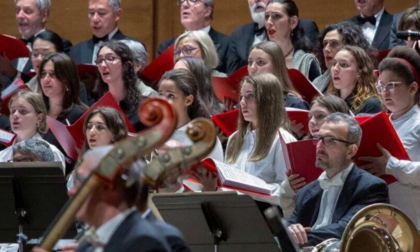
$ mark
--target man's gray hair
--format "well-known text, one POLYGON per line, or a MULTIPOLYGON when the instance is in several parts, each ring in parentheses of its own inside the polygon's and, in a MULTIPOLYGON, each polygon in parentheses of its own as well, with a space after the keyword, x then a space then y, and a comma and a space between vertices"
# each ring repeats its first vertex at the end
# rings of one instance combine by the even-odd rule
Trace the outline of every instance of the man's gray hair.
POLYGON ((54 160, 54 156, 53 152, 48 143, 42 140, 34 139, 30 139, 28 140, 22 141, 17 143, 13 145, 13 153, 15 154, 17 153, 28 154, 32 153, 36 155, 39 161, 46 162, 53 162, 54 160))
MULTIPOLYGON (((47 16, 49 15, 51 8, 51 0, 36 0, 36 5, 38 9, 40 12, 44 10, 44 9, 47 10, 47 16)), ((15 6, 19 0, 14 0, 15 6)))
POLYGON ((132 52, 133 53, 134 63, 136 66, 140 63, 142 63, 142 66, 138 73, 141 73, 143 71, 146 66, 147 62, 147 59, 148 55, 146 50, 142 43, 139 42, 134 40, 120 40, 120 41, 128 46, 132 52))
POLYGON ((358 147, 360 144, 362 135, 362 131, 358 123, 354 118, 349 115, 342 113, 337 112, 330 115, 326 118, 326 123, 332 122, 333 123, 345 123, 348 127, 348 133, 346 141, 353 143, 355 143, 358 147))
MULTIPOLYGON (((113 11, 114 15, 118 10, 120 7, 121 9, 121 0, 108 0, 109 4, 109 5, 113 11)), ((91 1, 92 0, 89 0, 89 4, 91 1)))
POLYGON ((210 7, 212 10, 210 16, 211 20, 213 20, 214 8, 214 0, 204 0, 204 2, 205 6, 210 7))

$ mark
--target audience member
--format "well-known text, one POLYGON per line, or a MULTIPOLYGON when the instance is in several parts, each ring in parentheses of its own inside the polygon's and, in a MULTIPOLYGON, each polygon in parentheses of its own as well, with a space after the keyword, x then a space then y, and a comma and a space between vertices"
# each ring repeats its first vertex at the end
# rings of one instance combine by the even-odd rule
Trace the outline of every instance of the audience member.
MULTIPOLYGON (((241 26, 232 32, 231 37, 227 60, 227 74, 229 75, 240 68, 247 65, 247 61, 251 47, 256 44, 267 41, 267 36, 265 26, 265 9, 270 0, 248 0, 249 7, 254 23, 246 24, 241 26)), ((299 19, 299 22, 310 41, 316 41, 319 31, 315 22, 307 19, 299 19)))
POLYGON ((29 139, 24 141, 19 142, 13 145, 13 162, 54 162, 54 155, 51 149, 49 144, 44 141, 36 139, 29 139))
POLYGON ((296 208, 288 221, 290 225, 288 229, 294 241, 304 246, 314 246, 330 238, 336 238, 340 239, 348 223, 358 211, 367 206, 376 203, 389 203, 388 188, 384 181, 360 169, 353 164, 352 160, 356 154, 361 140, 362 131, 357 122, 351 116, 339 113, 335 113, 328 116, 318 132, 314 137, 314 143, 316 143, 316 166, 324 171, 318 179, 305 186, 296 195, 296 208))
POLYGON ((328 92, 344 99, 351 110, 355 115, 360 114, 373 114, 383 111, 382 103, 378 94, 375 89, 376 77, 373 71, 373 65, 367 53, 361 47, 346 45, 336 53, 332 64, 331 73, 333 81, 333 86, 330 86, 328 92))
POLYGON ((331 69, 335 55, 343 46, 348 45, 358 46, 366 51, 369 55, 376 70, 377 67, 376 50, 371 48, 362 31, 359 26, 351 22, 345 21, 335 24, 327 25, 318 38, 318 45, 316 50, 316 54, 322 70, 323 74, 315 79, 313 83, 318 89, 320 91, 325 94, 327 91, 329 86, 332 86, 331 69))
POLYGON ((152 97, 158 96, 158 92, 144 83, 141 78, 141 74, 145 67, 146 67, 147 61, 147 55, 148 55, 146 50, 142 43, 139 42, 134 40, 120 40, 129 47, 133 54, 133 60, 135 71, 137 74, 137 86, 143 96, 152 97))
MULTIPOLYGON (((24 90, 19 92, 11 98, 9 103, 10 117, 13 132, 16 134, 16 138, 12 146, 9 147, 0 152, 0 161, 5 162, 13 158, 13 145, 19 142, 31 139, 36 139, 42 141, 44 141, 41 136, 43 134, 47 131, 47 126, 46 122, 47 110, 40 94, 38 94, 24 90)), ((48 143, 54 154, 54 161, 62 162, 63 170, 65 170, 65 159, 63 154, 55 146, 48 143)))
POLYGON ((179 58, 175 64, 174 69, 183 68, 189 70, 193 74, 197 81, 198 87, 198 92, 202 101, 206 106, 211 115, 217 114, 223 112, 223 106, 219 100, 216 96, 214 89, 213 91, 212 80, 211 69, 207 67, 202 59, 188 56, 184 56, 186 57, 179 58))
MULTIPOLYGON (((184 27, 186 32, 191 31, 201 31, 207 34, 213 42, 214 47, 217 49, 218 60, 215 65, 211 67, 222 73, 226 73, 227 54, 230 40, 228 36, 219 32, 218 32, 211 27, 211 23, 213 19, 214 11, 214 0, 177 0, 178 6, 180 6, 180 10, 181 22, 184 27)), ((175 42, 176 38, 172 38, 159 45, 157 54, 159 55, 163 52, 175 42)))
POLYGON ((265 13, 265 26, 267 30, 268 39, 279 45, 283 53, 286 63, 287 68, 294 68, 302 72, 302 74, 312 81, 321 74, 318 62, 315 56, 311 53, 312 49, 309 40, 305 36, 302 28, 299 24, 299 12, 295 2, 292 0, 271 0, 267 6, 265 13))
POLYGON ((361 14, 353 17, 349 21, 353 22, 360 25, 364 35, 370 44, 379 50, 385 50, 390 48, 390 35, 391 27, 393 19, 393 15, 387 12, 384 7, 384 0, 368 0, 362 1, 358 0, 354 0, 357 9, 361 14))
POLYGON ((379 69, 380 74, 377 87, 379 94, 381 94, 385 106, 391 113, 389 118, 391 123, 394 127, 411 161, 399 160, 391 155, 386 149, 379 145, 377 145, 383 156, 377 158, 369 157, 365 158, 361 157, 359 159, 370 163, 360 168, 362 168, 377 176, 388 174, 393 175, 398 181, 389 185, 391 203, 403 211, 414 223, 419 230, 420 228, 420 183, 418 174, 420 170, 417 164, 420 160, 420 110, 417 104, 419 100, 420 66, 420 56, 413 49, 403 46, 396 46, 380 64, 379 69))
POLYGON ((138 109, 145 97, 141 95, 140 91, 137 86, 137 76, 135 70, 133 55, 131 51, 127 45, 118 41, 110 41, 103 43, 99 49, 96 62, 101 78, 99 79, 98 92, 99 97, 102 97, 105 93, 109 91, 120 106, 129 119, 136 132, 138 132, 147 128, 144 124, 140 122, 138 115, 138 109))

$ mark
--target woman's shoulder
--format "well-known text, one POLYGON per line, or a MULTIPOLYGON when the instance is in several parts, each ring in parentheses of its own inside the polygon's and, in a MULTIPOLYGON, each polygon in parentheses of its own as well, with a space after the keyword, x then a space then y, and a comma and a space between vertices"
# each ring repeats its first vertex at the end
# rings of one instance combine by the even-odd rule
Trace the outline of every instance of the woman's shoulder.
POLYGON ((86 111, 86 109, 82 106, 78 104, 73 104, 72 106, 65 115, 60 118, 60 122, 61 121, 66 124, 67 124, 66 120, 71 124, 75 123, 86 111))
POLYGON ((357 112, 357 114, 363 113, 372 114, 378 113, 384 110, 381 102, 379 99, 380 98, 375 97, 371 96, 373 97, 369 97, 361 106, 357 112))

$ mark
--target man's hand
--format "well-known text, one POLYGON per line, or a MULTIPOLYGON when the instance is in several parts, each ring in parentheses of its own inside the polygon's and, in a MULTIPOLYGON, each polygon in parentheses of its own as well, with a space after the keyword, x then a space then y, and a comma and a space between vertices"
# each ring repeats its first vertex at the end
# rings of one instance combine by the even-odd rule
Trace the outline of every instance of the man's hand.
POLYGON ((197 172, 193 172, 193 174, 200 182, 203 185, 202 192, 216 191, 217 189, 217 183, 218 177, 210 172, 207 171, 207 172, 201 174, 197 172))
POLYGON ((378 143, 377 145, 378 149, 382 152, 382 156, 378 157, 359 157, 358 160, 363 161, 369 162, 369 163, 360 167, 360 168, 365 170, 370 173, 379 177, 385 174, 386 165, 391 156, 390 152, 383 147, 378 143))
POLYGON ((296 193, 302 188, 306 185, 305 178, 300 176, 299 174, 293 174, 292 175, 291 170, 286 170, 285 174, 286 174, 289 184, 293 191, 296 193))
POLYGON ((309 227, 304 228, 301 224, 293 224, 288 227, 289 232, 292 237, 293 241, 298 244, 304 244, 308 242, 307 234, 306 233, 311 231, 311 228, 309 227))

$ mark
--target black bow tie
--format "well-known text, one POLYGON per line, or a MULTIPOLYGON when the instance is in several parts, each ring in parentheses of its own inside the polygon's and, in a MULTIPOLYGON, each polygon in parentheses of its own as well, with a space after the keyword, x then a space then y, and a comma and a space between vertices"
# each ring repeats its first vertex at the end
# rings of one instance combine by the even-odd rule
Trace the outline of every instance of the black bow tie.
POLYGON ((376 20, 375 16, 368 17, 364 18, 365 17, 358 16, 357 19, 358 23, 361 25, 365 24, 367 22, 371 23, 372 25, 376 26, 376 20))
POLYGON ((36 37, 32 36, 28 39, 21 38, 21 42, 22 40, 25 44, 26 45, 29 43, 33 44, 35 38, 36 37))
POLYGON ((100 38, 95 36, 92 37, 92 40, 94 44, 96 44, 100 42, 101 41, 105 42, 108 41, 108 35, 105 36, 100 38))
POLYGON ((255 24, 254 29, 254 33, 257 37, 258 36, 262 35, 265 31, 265 26, 262 26, 260 29, 259 26, 256 22, 255 24))

